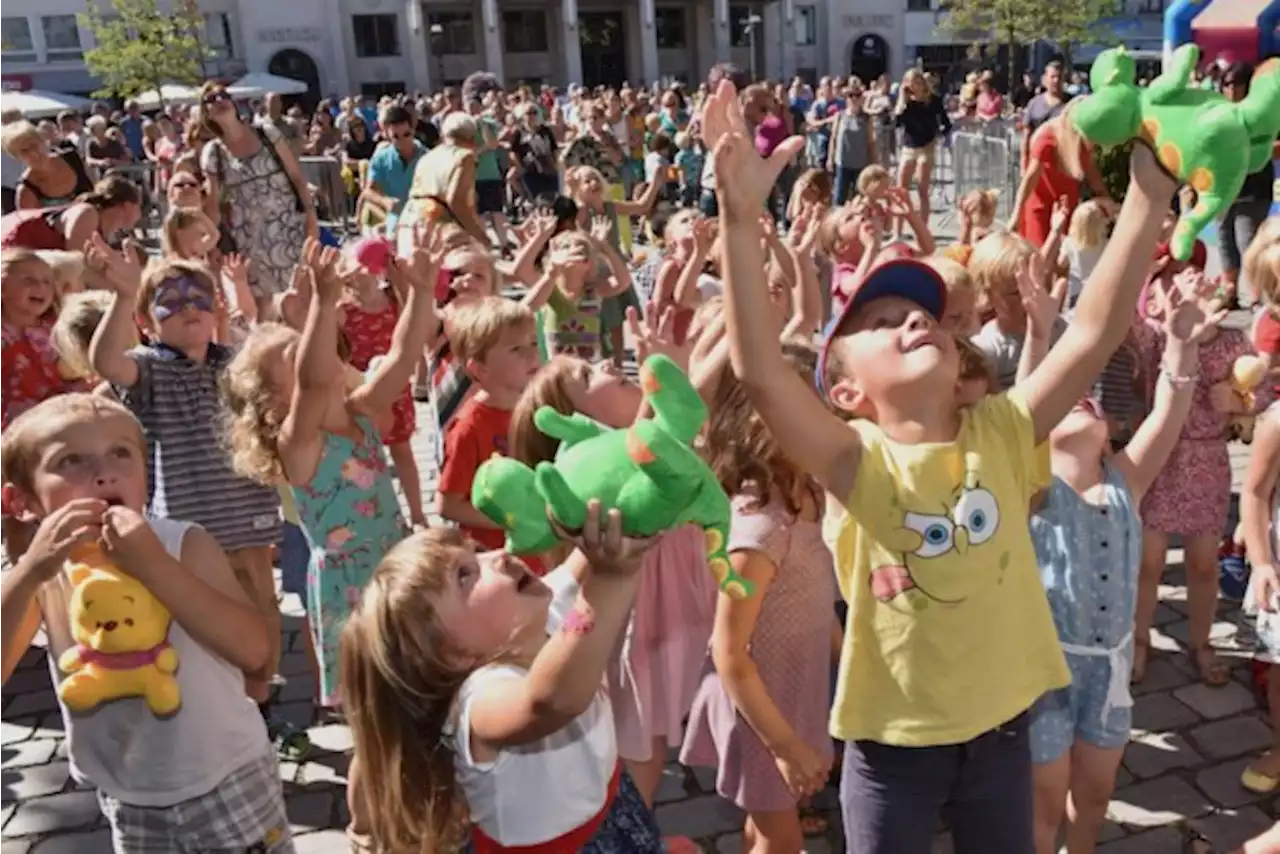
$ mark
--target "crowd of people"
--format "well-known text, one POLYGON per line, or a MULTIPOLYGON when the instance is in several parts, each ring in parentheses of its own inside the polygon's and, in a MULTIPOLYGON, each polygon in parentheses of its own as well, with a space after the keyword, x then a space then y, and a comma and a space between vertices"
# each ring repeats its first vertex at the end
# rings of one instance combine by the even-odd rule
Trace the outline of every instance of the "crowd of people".
MULTIPOLYGON (((1143 680, 1169 536, 1185 545, 1191 664, 1204 686, 1225 686, 1231 674, 1210 643, 1231 493, 1227 446, 1235 423, 1257 415, 1237 538, 1247 544, 1261 661, 1280 662, 1280 576, 1270 524, 1280 510, 1280 404, 1273 404, 1280 349, 1280 219, 1271 216, 1270 166, 1250 178, 1222 226, 1222 277, 1209 279, 1205 246, 1181 263, 1168 249, 1180 192, 1146 147, 1135 148, 1123 198, 1112 198, 1070 116, 1087 85, 1055 64, 1006 97, 981 73, 944 99, 929 75, 911 69, 902 80, 754 83, 733 65, 718 65, 699 88, 504 89, 487 73, 433 96, 321 102, 310 115, 274 96, 246 105, 210 81, 195 106, 142 118, 134 104, 35 124, 5 115, 6 214, 0 224, 0 313, 3 317, 3 678, 43 630, 55 682, 76 678, 64 663, 90 653, 68 562, 128 572, 168 611, 181 707, 161 716, 141 697, 74 712, 60 693, 73 774, 96 789, 117 850, 293 850, 276 761, 306 755, 308 737, 272 712, 282 633, 276 582, 303 601, 316 704, 354 731, 347 792, 353 852, 660 852, 683 842, 661 836, 652 809, 669 751, 714 770, 716 792, 745 811, 744 849, 796 853, 824 825, 809 799, 838 779, 843 833, 851 854, 925 854, 944 813, 958 852, 1093 851, 1131 729, 1130 683, 1143 680), (690 524, 646 540, 626 538, 617 511, 589 504, 585 524, 543 555, 507 554, 502 529, 472 503, 477 468, 497 453, 533 466, 555 459, 561 441, 537 428, 539 409, 620 430, 647 416, 654 379, 621 370, 629 342, 640 362, 664 354, 683 368, 709 413, 696 447, 731 500, 730 563, 757 591, 745 600, 716 594, 702 530, 690 524), (1005 224, 989 190, 958 198, 959 239, 938 241, 930 228, 932 166, 952 127, 1000 120, 1025 129, 1023 181, 1005 224), (411 443, 419 435, 434 449, 439 504, 428 506, 411 443), (1259 308, 1250 332, 1218 325, 1246 290, 1259 308), (1233 382, 1245 356, 1270 371, 1256 393, 1233 382), (355 202, 351 223, 322 216, 338 192, 355 202), (306 170, 309 156, 335 163, 337 180, 306 170), (158 214, 159 247, 143 245, 158 214)), ((1276 745, 1246 770, 1240 784, 1260 794, 1280 790, 1280 675, 1265 688, 1276 745)), ((1230 100, 1246 99, 1252 68, 1238 65, 1203 72, 1230 100)), ((1275 827, 1240 851, 1280 851, 1275 827)), ((159 661, 160 647, 130 651, 129 663, 159 661)), ((1187 828, 1187 850, 1207 854, 1210 843, 1187 828)))

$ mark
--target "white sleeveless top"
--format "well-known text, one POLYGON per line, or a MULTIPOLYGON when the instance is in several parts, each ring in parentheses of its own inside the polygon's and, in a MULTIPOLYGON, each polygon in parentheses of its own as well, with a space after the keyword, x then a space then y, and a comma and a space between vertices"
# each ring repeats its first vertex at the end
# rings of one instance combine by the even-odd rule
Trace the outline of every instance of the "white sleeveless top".
MULTIPOLYGON (((453 745, 457 778, 470 810, 471 821, 493 840, 507 846, 529 846, 552 840, 584 825, 606 806, 610 781, 618 762, 615 729, 611 707, 603 682, 589 709, 565 727, 541 740, 501 751, 493 762, 476 762, 470 753, 469 724, 470 704, 478 689, 499 680, 521 678, 528 674, 523 668, 495 664, 474 672, 462 686, 453 745)), ((542 579, 555 593, 548 619, 548 633, 556 632, 576 600, 579 587, 570 572, 562 566, 542 579)))
MULTIPOLYGON (((140 697, 111 701, 86 714, 74 713, 60 704, 68 744, 72 777, 132 806, 167 807, 212 792, 228 775, 271 751, 264 723, 257 709, 246 697, 243 672, 197 642, 174 620, 167 639, 179 657, 177 674, 182 704, 177 713, 165 720, 154 716, 140 697)), ((70 635, 68 609, 72 588, 64 573, 43 586, 39 598, 49 642, 48 657, 54 685, 63 678, 56 664, 60 654, 76 644, 70 635)), ((171 556, 180 560, 185 536, 196 524, 165 519, 151 519, 148 523, 171 556)), ((199 576, 203 567, 188 567, 199 576)))

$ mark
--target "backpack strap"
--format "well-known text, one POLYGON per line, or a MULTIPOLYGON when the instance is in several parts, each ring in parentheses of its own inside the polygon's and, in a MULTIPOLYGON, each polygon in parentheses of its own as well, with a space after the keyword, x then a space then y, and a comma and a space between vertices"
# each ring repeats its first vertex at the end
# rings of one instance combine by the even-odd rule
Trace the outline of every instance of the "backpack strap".
POLYGON ((261 145, 267 149, 277 167, 289 180, 294 195, 296 208, 299 213, 306 213, 300 192, 285 167, 281 156, 274 143, 268 136, 263 128, 255 125, 254 128, 260 140, 261 145))

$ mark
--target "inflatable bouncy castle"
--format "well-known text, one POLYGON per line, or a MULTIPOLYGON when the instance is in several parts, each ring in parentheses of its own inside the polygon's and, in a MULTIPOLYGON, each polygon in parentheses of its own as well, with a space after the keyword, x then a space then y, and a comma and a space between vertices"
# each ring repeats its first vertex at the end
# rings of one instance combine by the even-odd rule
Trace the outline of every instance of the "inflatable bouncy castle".
POLYGON ((1176 48, 1191 42, 1198 44, 1202 61, 1211 62, 1219 60, 1257 63, 1270 56, 1280 55, 1280 0, 1173 0, 1166 10, 1164 18, 1163 48, 1166 66, 1176 48))

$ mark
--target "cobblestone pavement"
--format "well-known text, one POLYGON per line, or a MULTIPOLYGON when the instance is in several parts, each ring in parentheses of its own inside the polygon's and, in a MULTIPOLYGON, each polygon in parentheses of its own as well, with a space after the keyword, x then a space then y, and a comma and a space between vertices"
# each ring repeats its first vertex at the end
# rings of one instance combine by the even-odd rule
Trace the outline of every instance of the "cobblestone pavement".
MULTIPOLYGON (((1257 706, 1248 681, 1249 640, 1235 605, 1223 601, 1213 632, 1214 643, 1236 663, 1233 682, 1215 690, 1198 684, 1186 656, 1177 651, 1188 636, 1180 550, 1172 549, 1157 619, 1159 633, 1145 682, 1135 688, 1134 735, 1126 753, 1100 849, 1105 854, 1168 854, 1179 850, 1178 822, 1188 819, 1220 845, 1233 845, 1265 828, 1280 815, 1280 798, 1253 796, 1238 785, 1239 775, 1249 758, 1269 744, 1270 728, 1257 706)), ((32 647, 4 690, 0 729, 3 841, 1 854, 96 854, 110 850, 109 839, 93 793, 69 779, 61 721, 56 708, 43 647, 32 647)), ((276 713, 308 729, 314 746, 305 762, 281 764, 289 815, 301 854, 331 854, 348 851, 341 829, 345 825, 344 782, 351 739, 347 727, 318 714, 311 701, 313 689, 300 636, 297 598, 284 599, 286 637, 280 673, 288 680, 278 689, 276 713)), ((707 852, 735 853, 741 850, 742 813, 714 795, 713 774, 705 769, 690 770, 671 762, 659 791, 657 814, 664 833, 692 837, 707 852)), ((813 806, 829 819, 829 831, 808 841, 811 854, 843 850, 835 791, 829 788, 816 798, 813 806)), ((1231 448, 1236 489, 1248 449, 1231 448)), ((433 482, 424 442, 419 450, 424 482, 433 482)), ((935 854, 950 854, 949 841, 940 834, 935 854)), ((1237 314, 1232 325, 1243 325, 1245 319, 1237 314)))

